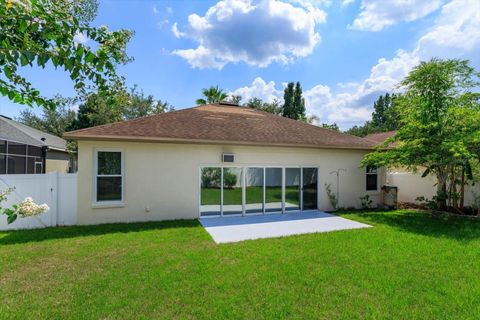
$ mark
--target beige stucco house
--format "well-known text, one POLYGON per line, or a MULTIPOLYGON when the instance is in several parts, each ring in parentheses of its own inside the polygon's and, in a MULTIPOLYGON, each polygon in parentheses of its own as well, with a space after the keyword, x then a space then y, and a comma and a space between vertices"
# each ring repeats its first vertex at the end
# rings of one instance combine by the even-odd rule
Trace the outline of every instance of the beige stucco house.
POLYGON ((370 151, 373 145, 371 141, 248 108, 221 103, 196 107, 138 119, 69 132, 64 137, 78 141, 78 224, 87 224, 175 219, 190 219, 199 217, 278 213, 332 209, 324 186, 331 183, 333 191, 337 186, 336 170, 341 169, 339 179, 340 207, 360 207, 360 198, 368 193, 377 205, 380 201, 382 180, 381 170, 359 168, 363 156, 370 151))

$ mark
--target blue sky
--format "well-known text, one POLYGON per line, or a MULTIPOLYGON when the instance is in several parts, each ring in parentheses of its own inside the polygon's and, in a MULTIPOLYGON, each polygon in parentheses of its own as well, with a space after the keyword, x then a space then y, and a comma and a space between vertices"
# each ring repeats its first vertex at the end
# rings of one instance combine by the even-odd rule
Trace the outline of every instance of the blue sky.
MULTIPOLYGON (((336 122, 344 129, 369 119, 373 102, 378 95, 394 89, 396 84, 420 61, 436 56, 446 58, 469 58, 478 70, 480 63, 480 2, 476 0, 297 0, 267 1, 229 0, 220 2, 210 1, 101 1, 95 25, 107 25, 110 29, 127 28, 136 32, 128 47, 128 53, 136 60, 119 68, 119 73, 125 76, 129 86, 138 85, 144 92, 174 105, 176 109, 193 106, 202 88, 217 85, 230 93, 241 94, 245 101, 254 96, 269 100, 282 97, 283 83, 290 81, 300 81, 303 86, 308 113, 317 115, 321 122, 336 122)), ((22 71, 47 97, 59 93, 69 97, 75 94, 70 80, 62 71, 26 69, 22 71)), ((14 104, 0 97, 0 114, 16 117, 24 106, 14 104)))

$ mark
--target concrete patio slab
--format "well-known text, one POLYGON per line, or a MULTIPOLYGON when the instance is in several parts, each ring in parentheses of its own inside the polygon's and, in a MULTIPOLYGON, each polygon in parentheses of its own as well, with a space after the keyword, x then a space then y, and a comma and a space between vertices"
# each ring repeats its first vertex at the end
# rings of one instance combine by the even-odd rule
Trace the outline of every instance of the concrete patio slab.
POLYGON ((300 213, 274 214, 266 215, 244 216, 208 218, 201 218, 200 222, 216 243, 225 243, 264 238, 280 237, 298 234, 325 232, 372 227, 368 225, 323 212, 304 212, 300 213))

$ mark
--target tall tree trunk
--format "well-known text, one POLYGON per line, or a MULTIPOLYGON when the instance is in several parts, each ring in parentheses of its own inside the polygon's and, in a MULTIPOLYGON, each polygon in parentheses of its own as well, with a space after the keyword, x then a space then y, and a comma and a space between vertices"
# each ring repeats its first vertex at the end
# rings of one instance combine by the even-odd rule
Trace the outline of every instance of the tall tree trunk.
POLYGON ((460 206, 459 204, 460 210, 462 210, 463 212, 464 207, 464 203, 465 185, 465 166, 462 166, 461 179, 460 196, 460 206))
POLYGON ((451 178, 450 187, 449 198, 451 199, 450 202, 450 206, 456 209, 458 208, 458 202, 457 187, 455 169, 456 171, 456 167, 457 166, 453 165, 451 171, 451 178))
POLYGON ((446 210, 447 206, 446 197, 447 191, 447 187, 448 171, 446 170, 441 169, 437 170, 437 206, 439 210, 444 211, 446 210))

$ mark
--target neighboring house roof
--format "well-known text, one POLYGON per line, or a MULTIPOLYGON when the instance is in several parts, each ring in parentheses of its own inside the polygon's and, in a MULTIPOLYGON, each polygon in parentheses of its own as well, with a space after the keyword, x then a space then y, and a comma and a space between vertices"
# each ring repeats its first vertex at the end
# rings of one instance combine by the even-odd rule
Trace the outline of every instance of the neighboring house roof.
POLYGON ((45 146, 51 149, 63 151, 66 151, 66 140, 51 134, 43 132, 39 130, 30 127, 6 117, 0 115, 0 139, 12 141, 41 147, 45 146))
POLYGON ((370 149, 375 145, 371 141, 358 137, 341 133, 250 108, 220 104, 210 104, 141 118, 128 121, 120 122, 69 132, 64 135, 65 138, 77 140, 108 140, 193 143, 280 146, 353 149, 370 149))
POLYGON ((381 144, 382 143, 387 139, 393 137, 398 132, 396 131, 390 131, 386 132, 382 132, 380 133, 369 134, 366 136, 364 138, 374 142, 377 144, 381 144))

